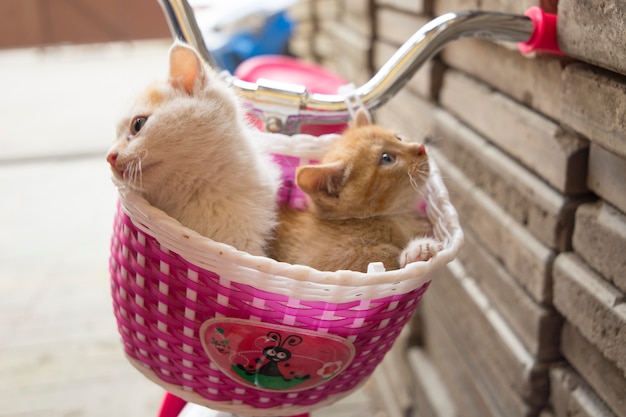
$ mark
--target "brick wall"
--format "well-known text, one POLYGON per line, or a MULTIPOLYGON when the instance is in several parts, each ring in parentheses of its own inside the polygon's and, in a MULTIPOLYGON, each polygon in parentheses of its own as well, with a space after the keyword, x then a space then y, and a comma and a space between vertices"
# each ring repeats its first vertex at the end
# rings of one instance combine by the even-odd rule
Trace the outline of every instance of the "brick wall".
POLYGON ((297 55, 323 63, 360 85, 421 25, 444 12, 476 8, 522 14, 528 6, 539 5, 559 15, 559 43, 569 57, 524 57, 511 45, 474 40, 456 41, 421 69, 395 98, 376 113, 379 122, 430 138, 429 152, 439 163, 466 232, 466 243, 457 260, 435 278, 412 325, 411 345, 403 357, 413 371, 405 380, 415 416, 542 416, 626 416, 626 180, 626 53, 625 47, 626 5, 623 1, 525 0, 311 0, 302 2, 293 13, 301 23, 291 47, 297 55))

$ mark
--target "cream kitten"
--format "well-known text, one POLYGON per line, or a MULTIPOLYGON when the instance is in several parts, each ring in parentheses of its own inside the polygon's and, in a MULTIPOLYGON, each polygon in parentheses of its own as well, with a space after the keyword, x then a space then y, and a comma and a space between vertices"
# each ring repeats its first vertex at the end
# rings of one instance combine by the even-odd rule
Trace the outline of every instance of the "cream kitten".
POLYGON ((111 166, 115 181, 122 189, 126 187, 141 193, 150 204, 161 209, 184 225, 214 240, 226 243, 255 255, 264 255, 266 243, 276 223, 276 196, 280 183, 280 171, 271 161, 271 157, 261 154, 250 135, 250 131, 236 95, 199 56, 192 48, 176 42, 169 51, 169 78, 151 86, 137 98, 127 115, 118 123, 116 140, 108 152, 107 160, 111 166))

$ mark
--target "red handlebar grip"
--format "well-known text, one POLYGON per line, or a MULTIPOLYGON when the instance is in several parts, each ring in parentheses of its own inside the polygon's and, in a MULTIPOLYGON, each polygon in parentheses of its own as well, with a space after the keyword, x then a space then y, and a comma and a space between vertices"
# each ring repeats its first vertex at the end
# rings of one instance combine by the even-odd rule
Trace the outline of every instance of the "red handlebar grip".
POLYGON ((533 31, 529 39, 523 43, 518 43, 518 48, 522 53, 527 54, 536 51, 548 52, 553 54, 564 55, 558 46, 557 33, 557 15, 544 12, 540 7, 535 6, 528 9, 524 14, 532 20, 534 26, 533 31))

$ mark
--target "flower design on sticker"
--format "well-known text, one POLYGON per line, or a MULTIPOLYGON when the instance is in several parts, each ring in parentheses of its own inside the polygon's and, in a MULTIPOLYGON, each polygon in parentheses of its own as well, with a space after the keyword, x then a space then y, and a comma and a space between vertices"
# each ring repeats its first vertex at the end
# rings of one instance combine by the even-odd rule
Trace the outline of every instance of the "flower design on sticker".
POLYGON ((317 374, 324 379, 330 378, 342 369, 343 361, 336 361, 334 362, 327 362, 321 367, 323 368, 318 369, 317 374))
MULTIPOLYGON (((214 336, 213 336, 210 343, 219 353, 224 354, 229 354, 231 350, 230 344, 228 339, 222 338, 218 339, 214 336)), ((218 334, 223 335, 224 334, 224 330, 220 328, 217 328, 216 331, 218 334)))

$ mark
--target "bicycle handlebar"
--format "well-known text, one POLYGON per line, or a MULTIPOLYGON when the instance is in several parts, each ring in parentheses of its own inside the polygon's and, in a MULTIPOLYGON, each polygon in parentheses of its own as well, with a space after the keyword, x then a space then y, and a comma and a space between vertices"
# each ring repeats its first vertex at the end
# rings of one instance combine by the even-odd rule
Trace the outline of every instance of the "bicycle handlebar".
MULTIPOLYGON (((398 92, 427 60, 431 58, 448 43, 461 38, 469 37, 522 43, 528 41, 534 33, 534 18, 525 16, 495 12, 475 11, 465 11, 445 14, 432 20, 414 33, 378 71, 370 80, 355 89, 354 93, 369 110, 374 109, 384 104, 398 92)), ((343 94, 321 94, 308 92, 305 86, 281 83, 262 79, 252 83, 241 80, 233 76, 228 80, 245 100, 248 110, 259 115, 277 117, 288 130, 301 123, 340 123, 348 120, 350 116, 343 94)), ((215 68, 220 68, 206 46, 194 16, 193 10, 186 0, 159 0, 173 36, 195 47, 206 61, 215 68)))

